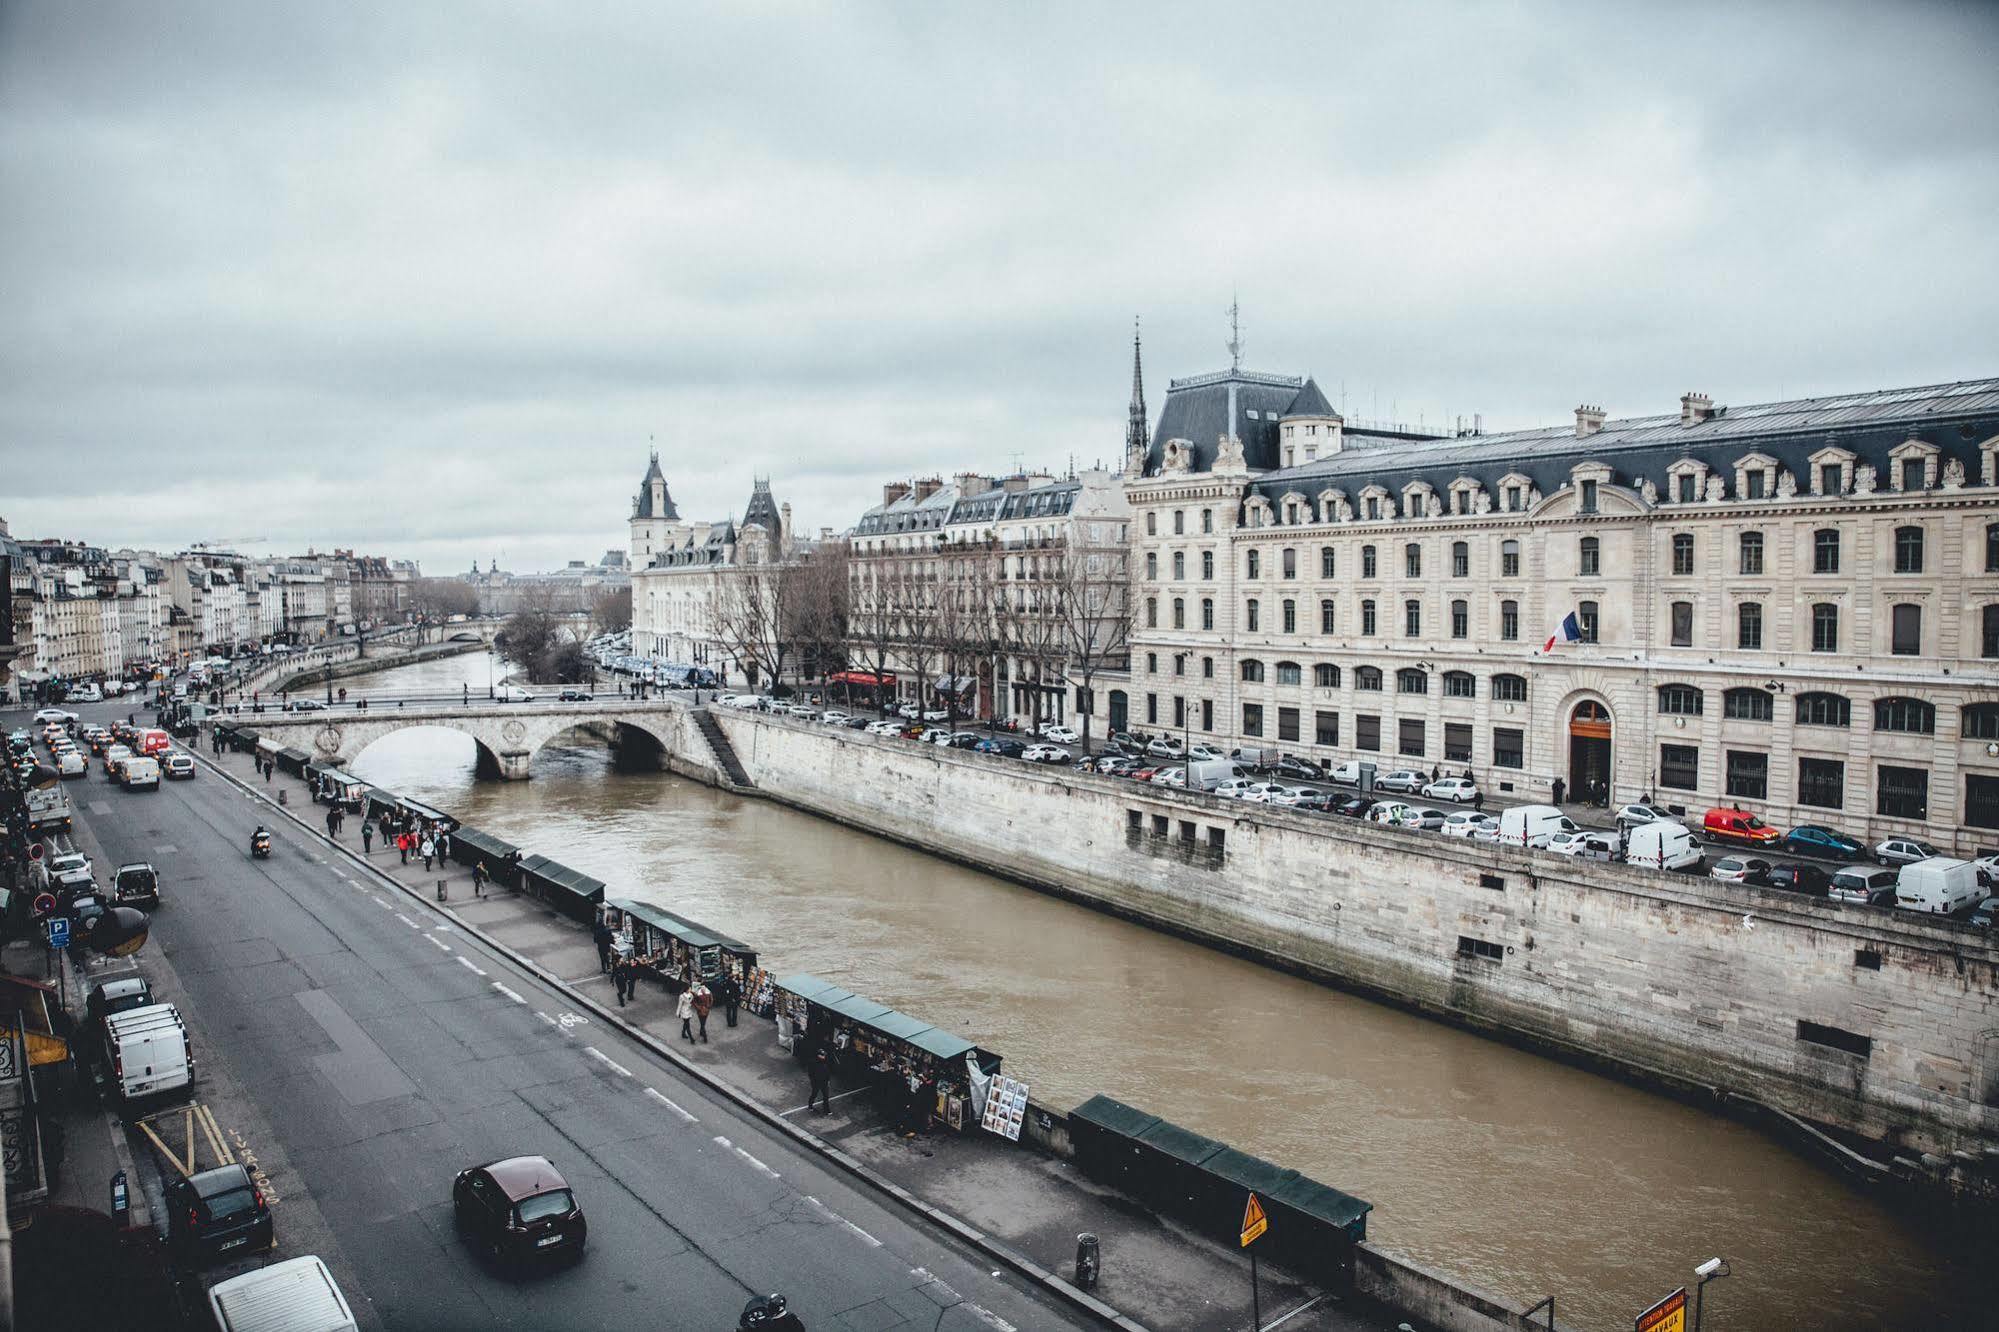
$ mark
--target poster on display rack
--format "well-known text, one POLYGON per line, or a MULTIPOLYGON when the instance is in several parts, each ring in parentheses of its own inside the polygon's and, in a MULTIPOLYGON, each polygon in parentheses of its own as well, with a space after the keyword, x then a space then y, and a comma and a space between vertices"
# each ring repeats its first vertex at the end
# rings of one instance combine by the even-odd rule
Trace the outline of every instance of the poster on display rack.
POLYGON ((1010 1141, 1018 1141, 1027 1106, 1029 1088, 1027 1084, 1003 1075, 994 1075, 988 1094, 982 1124, 985 1130, 1001 1135, 1010 1141))

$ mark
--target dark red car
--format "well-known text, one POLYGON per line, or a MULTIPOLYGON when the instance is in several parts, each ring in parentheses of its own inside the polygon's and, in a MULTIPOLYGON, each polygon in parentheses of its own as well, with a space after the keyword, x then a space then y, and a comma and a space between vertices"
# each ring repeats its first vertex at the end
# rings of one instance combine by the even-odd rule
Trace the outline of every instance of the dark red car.
POLYGON ((453 1183, 453 1199, 456 1222, 478 1247, 495 1261, 517 1263, 557 1255, 581 1255, 587 1239, 587 1223, 565 1179, 544 1156, 524 1156, 501 1160, 460 1172, 453 1183))

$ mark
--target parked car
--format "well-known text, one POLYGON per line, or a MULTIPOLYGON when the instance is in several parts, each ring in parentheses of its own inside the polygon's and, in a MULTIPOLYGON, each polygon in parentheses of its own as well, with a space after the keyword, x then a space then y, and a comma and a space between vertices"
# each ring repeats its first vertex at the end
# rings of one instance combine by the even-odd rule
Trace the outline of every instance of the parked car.
POLYGON ((853 730, 865 730, 870 724, 869 719, 863 716, 849 716, 842 724, 845 728, 853 730))
POLYGON ((1501 811, 1497 840, 1505 845, 1527 848, 1545 848, 1556 833, 1575 834, 1580 828, 1556 807, 1551 805, 1522 805, 1501 811))
POLYGON ((1327 780, 1340 785, 1358 785, 1361 777, 1362 763, 1356 760, 1350 760, 1334 766, 1327 775, 1327 780))
POLYGON ((1458 803, 1470 803, 1479 793, 1475 782, 1466 777, 1444 777, 1436 781, 1426 783, 1420 792, 1426 799, 1439 800, 1448 800, 1458 803))
POLYGON ((1265 781, 1251 782, 1239 797, 1249 803, 1270 803, 1273 797, 1287 792, 1288 788, 1280 783, 1265 781))
POLYGON ((951 734, 949 742, 951 747, 961 749, 970 749, 976 746, 982 738, 976 732, 966 731, 959 731, 951 734))
POLYGON ((1090 760, 1098 772, 1111 775, 1128 775, 1130 771, 1138 765, 1132 757, 1122 754, 1109 753, 1096 757, 1090 760))
POLYGON ((1241 799, 1254 784, 1249 778, 1229 778, 1220 782, 1211 789, 1210 794, 1224 798, 1241 799))
POLYGON ((1414 826, 1418 816, 1415 808, 1403 802, 1383 801, 1374 803, 1367 813, 1367 821, 1395 826, 1414 826))
POLYGON ((1828 895, 1830 876, 1820 867, 1806 863, 1782 862, 1772 866, 1767 886, 1811 896, 1823 897, 1828 895))
POLYGON ((558 692, 557 699, 561 702, 586 702, 593 701, 593 695, 589 692, 577 687, 565 687, 558 692))
POLYGON ((1999 887, 1999 854, 1978 857, 1972 863, 1977 873, 1981 887, 1992 888, 1999 887))
POLYGON ((241 1252, 272 1249, 275 1245, 274 1225, 268 1204, 243 1163, 233 1163, 172 1180, 165 1189, 169 1246, 182 1261, 197 1264, 241 1252))
POLYGON ((1149 757, 1172 759, 1180 759, 1184 757, 1184 746, 1178 738, 1161 736, 1153 739, 1146 744, 1144 751, 1149 757))
POLYGON ((1021 756, 1028 761, 1043 763, 1066 763, 1071 761, 1072 756, 1069 750, 1058 745, 1044 743, 1028 747, 1021 756))
POLYGON ((109 1017, 132 1009, 151 1006, 155 1001, 148 981, 134 973, 104 981, 93 986, 86 1001, 86 1021, 92 1024, 101 1023, 109 1017))
POLYGON ((561 1254, 580 1254, 587 1242, 587 1222, 566 1180, 544 1156, 524 1156, 497 1161, 460 1172, 454 1180, 452 1195, 456 1222, 469 1239, 496 1262, 519 1262, 561 1254))
POLYGON ((941 727, 927 727, 920 733, 920 742, 942 747, 953 747, 954 732, 941 727))
POLYGON ((1440 830, 1448 836, 1470 838, 1477 827, 1488 826, 1496 833, 1499 821, 1497 816, 1468 810, 1458 810, 1449 814, 1440 830))
POLYGON ((1439 808, 1419 807, 1414 812, 1413 820, 1404 825, 1433 831, 1441 828, 1448 814, 1439 808))
POLYGON ((836 709, 829 709, 820 714, 818 720, 824 724, 837 726, 845 724, 850 714, 842 710, 836 709))
POLYGON ((1127 732, 1118 732, 1111 735, 1108 742, 1112 747, 1134 756, 1145 754, 1147 747, 1146 738, 1136 734, 1127 732))
POLYGON ((885 736, 899 735, 903 727, 898 721, 880 720, 869 723, 865 728, 867 733, 885 736))
POLYGON ((1547 850, 1581 859, 1611 861, 1621 857, 1623 846, 1622 837, 1614 831, 1587 829, 1571 833, 1555 834, 1547 850))
POLYGON ((1152 784, 1183 789, 1186 784, 1186 772, 1183 766, 1169 766, 1157 770, 1150 780, 1152 784))
POLYGON ((1781 849, 1791 854, 1852 861, 1861 859, 1868 853, 1865 845, 1857 839, 1818 825, 1799 825, 1786 832, 1779 843, 1781 849))
POLYGON ((1830 877, 1827 894, 1832 900, 1847 903, 1878 906, 1894 906, 1898 871, 1887 867, 1852 866, 1839 870, 1830 877))
POLYGON ((500 702, 533 702, 537 695, 522 686, 506 684, 495 687, 495 699, 500 702))
POLYGON ((909 720, 916 720, 920 718, 922 710, 916 703, 906 703, 899 706, 895 711, 897 715, 909 720))
POLYGON ((1024 753, 1026 748, 1022 742, 1016 740, 1003 738, 982 739, 973 749, 978 752, 1014 758, 1020 758, 1024 753))
POLYGON ((1900 867, 1897 883, 1897 906, 1903 909, 1943 914, 1966 911, 1987 896, 1978 884, 1976 872, 1970 861, 1939 856, 1900 867))
POLYGON ((214 1326, 224 1332, 290 1332, 304 1327, 316 1332, 355 1332, 357 1324, 341 1291, 320 1257, 308 1255, 268 1265, 210 1286, 206 1297, 214 1326))
POLYGON ((1429 781, 1428 777, 1420 771, 1404 769, 1377 776, 1375 783, 1375 790, 1402 794, 1420 794, 1429 781))
POLYGON ((1205 744, 1197 744, 1190 746, 1186 754, 1189 760, 1199 762, 1211 762, 1223 760, 1224 756, 1221 751, 1205 744))
POLYGON ((1977 929, 1991 931, 1995 916, 1999 916, 1999 896, 1987 896, 1972 912, 1968 922, 1977 929))
POLYGON ((1939 852, 1927 843, 1911 838, 1888 838, 1876 844, 1872 851, 1873 858, 1882 864, 1898 866, 1911 864, 1940 856, 1939 852))
POLYGON ((1369 797, 1355 795, 1342 797, 1330 804, 1328 812, 1350 818, 1363 818, 1368 814, 1374 803, 1369 797))
POLYGON ((921 720, 931 723, 941 723, 951 720, 951 712, 946 709, 933 708, 923 710, 920 715, 921 720))
POLYGON ((192 779, 196 772, 196 765, 191 755, 180 751, 174 751, 164 756, 161 762, 163 773, 168 778, 178 780, 192 779))
POLYGON ((1069 726, 1060 724, 1053 724, 1043 726, 1041 733, 1046 740, 1057 744, 1071 745, 1079 742, 1081 736, 1069 726))
POLYGON ((1626 859, 1628 864, 1662 870, 1697 872, 1703 865, 1703 856, 1689 829, 1675 820, 1655 819, 1634 824, 1620 823, 1627 831, 1626 859))
POLYGON ((326 710, 327 705, 320 700, 307 698, 287 700, 282 709, 287 712, 298 713, 321 711, 326 710))
POLYGON ((1715 808, 1707 811, 1702 824, 1702 835, 1711 842, 1740 844, 1760 847, 1769 846, 1779 841, 1779 832, 1748 812, 1729 808, 1715 808))
POLYGON ((1297 785, 1284 788, 1280 793, 1271 795, 1266 798, 1266 803, 1293 808, 1313 806, 1324 801, 1327 794, 1322 788, 1308 785, 1297 785))
POLYGON ((1729 855, 1718 859, 1710 871, 1710 878, 1717 881, 1759 886, 1766 886, 1770 880, 1770 863, 1758 858, 1736 855, 1729 855))

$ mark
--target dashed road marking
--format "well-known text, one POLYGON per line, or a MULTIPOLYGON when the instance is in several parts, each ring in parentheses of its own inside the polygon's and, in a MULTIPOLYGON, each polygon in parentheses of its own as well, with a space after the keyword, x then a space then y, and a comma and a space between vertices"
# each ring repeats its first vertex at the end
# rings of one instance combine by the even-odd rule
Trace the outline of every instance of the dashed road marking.
POLYGON ((543 1011, 537 1010, 535 1015, 541 1020, 549 1026, 559 1028, 560 1025, 555 1018, 543 1011))
POLYGON ((699 1121, 694 1116, 655 1088, 647 1087, 643 1090, 647 1096, 661 1104, 678 1116, 685 1122, 693 1123, 699 1121))
POLYGON ((384 909, 393 911, 393 905, 386 900, 380 897, 371 894, 371 900, 384 909))
POLYGON ((584 1052, 621 1076, 632 1077, 630 1070, 612 1059, 599 1050, 593 1047, 585 1047, 584 1052))
POLYGON ((400 920, 412 929, 422 929, 421 925, 415 920, 400 912, 395 912, 396 918, 400 920))
POLYGON ((487 975, 486 971, 481 968, 464 955, 458 955, 457 959, 460 964, 466 967, 477 975, 483 977, 487 975))
POLYGON ((733 1147, 733 1151, 754 1169, 770 1178, 780 1178, 778 1173, 741 1147, 733 1147))
POLYGON ((452 947, 434 935, 425 935, 424 938, 439 949, 448 953, 453 952, 452 947))
POLYGON ((523 996, 512 990, 502 983, 495 981, 492 987, 514 1002, 525 1005, 527 1001, 523 996))
MULTIPOLYGON (((829 1208, 814 1197, 807 1195, 803 1199, 827 1219, 844 1227, 858 1236, 871 1247, 882 1247, 882 1242, 861 1228, 829 1208)), ((717 1141, 727 1141, 718 1137, 717 1141)))

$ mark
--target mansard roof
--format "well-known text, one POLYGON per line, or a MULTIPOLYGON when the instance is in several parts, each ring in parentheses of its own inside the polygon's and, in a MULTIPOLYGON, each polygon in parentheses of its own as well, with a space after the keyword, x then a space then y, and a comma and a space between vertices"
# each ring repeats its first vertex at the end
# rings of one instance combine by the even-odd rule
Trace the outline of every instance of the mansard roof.
POLYGON ((651 455, 649 467, 642 481, 635 501, 633 513, 634 518, 658 518, 670 521, 679 521, 680 517, 665 481, 656 451, 651 455), (655 480, 660 482, 663 504, 659 512, 655 512, 652 499, 652 484, 655 480))
POLYGON ((1308 377, 1298 395, 1284 412, 1284 416, 1312 416, 1328 417, 1340 415, 1332 407, 1313 378, 1308 377))
MULTIPOLYGON (((1252 471, 1274 468, 1280 459, 1279 422, 1288 415, 1339 416, 1312 379, 1240 370, 1231 370, 1169 381, 1168 394, 1146 458, 1146 473, 1158 474, 1168 439, 1184 439, 1192 444, 1192 471, 1211 471, 1218 449, 1218 441, 1230 432, 1229 399, 1232 385, 1236 401, 1235 435, 1243 442, 1245 463, 1252 471)), ((1390 429, 1349 427, 1344 433, 1349 436, 1367 435, 1389 440, 1428 438, 1420 434, 1390 429)))
POLYGON ((757 481, 754 486, 743 520, 742 526, 761 525, 766 531, 775 534, 779 532, 781 525, 780 513, 774 501, 767 481, 757 481))

